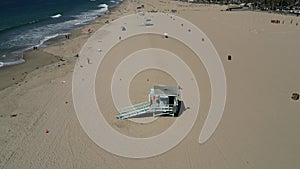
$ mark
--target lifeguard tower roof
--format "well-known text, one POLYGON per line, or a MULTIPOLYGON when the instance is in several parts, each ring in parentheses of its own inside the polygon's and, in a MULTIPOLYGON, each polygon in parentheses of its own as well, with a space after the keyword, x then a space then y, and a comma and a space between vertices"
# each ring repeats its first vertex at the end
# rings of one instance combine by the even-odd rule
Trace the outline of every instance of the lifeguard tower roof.
POLYGON ((158 86, 154 86, 153 89, 153 91, 154 89, 153 94, 157 95, 164 94, 170 96, 178 96, 179 92, 179 90, 177 86, 170 86, 160 85, 156 85, 158 86))

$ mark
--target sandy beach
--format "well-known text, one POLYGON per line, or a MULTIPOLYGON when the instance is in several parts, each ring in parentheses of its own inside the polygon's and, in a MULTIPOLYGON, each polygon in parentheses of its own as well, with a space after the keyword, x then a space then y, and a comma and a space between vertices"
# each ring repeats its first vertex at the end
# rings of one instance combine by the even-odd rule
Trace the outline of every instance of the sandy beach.
MULTIPOLYGON (((291 99, 292 93, 300 93, 299 62, 298 51, 300 32, 300 17, 249 11, 223 11, 227 6, 196 4, 165 0, 139 1, 124 0, 124 2, 104 16, 97 19, 90 24, 71 33, 70 39, 63 39, 49 46, 25 53, 25 63, 0 69, 0 169, 27 168, 39 169, 44 168, 100 168, 125 169, 129 168, 158 169, 164 168, 169 169, 201 168, 206 169, 239 169, 270 168, 274 169, 291 168, 299 168, 300 145, 299 126, 300 101, 291 99), (199 90, 194 92, 200 95, 199 109, 194 109, 192 100, 198 100, 185 95, 189 89, 182 88, 183 96, 191 110, 187 110, 179 119, 184 119, 196 113, 195 123, 184 139, 169 151, 149 158, 128 158, 114 154, 99 146, 84 129, 74 106, 74 74, 79 70, 85 70, 95 66, 95 101, 108 125, 116 131, 127 137, 144 138, 159 135, 176 123, 176 117, 160 117, 148 123, 140 123, 133 120, 116 120, 117 111, 111 92, 111 85, 116 68, 126 59, 143 49, 158 49, 171 52, 187 65, 193 74, 199 90), (144 29, 125 23, 121 23, 118 18, 132 14, 138 18, 145 19, 136 13, 136 8, 141 4, 146 6, 140 10, 144 12, 154 10, 160 12, 169 17, 173 15, 189 21, 201 30, 209 39, 218 53, 226 74, 226 102, 224 112, 220 122, 213 134, 204 144, 199 144, 198 139, 210 109, 213 92, 209 74, 203 61, 197 57, 197 53, 181 41, 171 36, 166 39, 157 34, 146 34, 127 37, 132 29, 144 29), (110 36, 119 41, 113 48, 109 48, 110 36), (129 28, 125 33, 121 31, 120 23, 129 28), (96 58, 103 58, 101 66, 96 65, 96 58), (272 18, 280 20, 280 24, 271 23, 272 18), (79 59, 70 57, 80 53, 79 59), (112 28, 116 28, 119 32, 115 33, 112 28), (92 29, 92 33, 88 33, 88 29, 92 29), (232 60, 227 60, 230 54, 232 60), (170 12, 173 8, 177 12, 170 12), (105 51, 106 46, 109 50, 105 51)), ((133 77, 127 92, 132 104, 147 101, 150 88, 157 84, 174 85, 182 85, 172 74, 152 67, 140 72, 133 77)), ((178 24, 184 33, 193 36, 194 29, 178 24)), ((157 23, 156 15, 144 15, 153 17, 154 26, 167 23, 157 23)), ((125 75, 118 79, 120 83, 130 78, 125 75)), ((95 133, 101 138, 105 139, 106 133, 95 133)), ((166 52, 161 57, 170 57, 166 52)), ((88 77, 82 77, 82 81, 87 81, 88 77)), ((201 41, 206 44, 208 38, 201 41)), ((180 20, 174 17, 174 22, 180 20)), ((112 140, 113 143, 121 140, 112 140)), ((149 151, 155 148, 148 147, 149 151)), ((168 67, 167 62, 162 62, 168 67)))

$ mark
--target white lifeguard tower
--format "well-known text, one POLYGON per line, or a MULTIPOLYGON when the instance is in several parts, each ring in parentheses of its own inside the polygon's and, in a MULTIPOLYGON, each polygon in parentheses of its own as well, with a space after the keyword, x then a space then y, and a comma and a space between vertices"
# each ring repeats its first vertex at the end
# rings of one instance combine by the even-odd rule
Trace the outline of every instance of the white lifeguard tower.
POLYGON ((146 18, 145 21, 144 25, 147 26, 153 26, 154 25, 152 21, 152 19, 148 18, 146 18))
POLYGON ((119 119, 126 119, 137 116, 149 113, 152 113, 152 116, 155 117, 165 115, 173 116, 174 117, 179 111, 180 105, 178 97, 179 97, 179 87, 177 86, 173 86, 157 85, 150 89, 149 100, 149 102, 144 102, 120 109, 118 114, 117 117, 119 119))

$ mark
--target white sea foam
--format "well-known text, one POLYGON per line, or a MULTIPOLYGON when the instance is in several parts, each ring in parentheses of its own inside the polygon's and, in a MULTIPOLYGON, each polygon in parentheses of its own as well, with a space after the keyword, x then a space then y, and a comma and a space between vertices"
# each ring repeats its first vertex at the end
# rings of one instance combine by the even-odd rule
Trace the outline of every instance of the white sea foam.
MULTIPOLYGON (((2 66, 6 66, 24 62, 24 60, 20 60, 11 62, 8 58, 22 58, 22 51, 32 50, 33 46, 39 47, 44 46, 46 42, 52 39, 57 37, 66 35, 68 31, 73 29, 81 25, 85 25, 96 18, 105 14, 108 10, 109 6, 106 4, 99 4, 97 10, 91 10, 84 12, 82 12, 76 15, 70 16, 72 19, 66 21, 39 26, 37 26, 31 29, 27 30, 23 32, 17 32, 6 41, 0 43, 0 46, 6 46, 6 48, 19 47, 25 46, 26 49, 17 49, 20 54, 16 54, 16 57, 11 57, 9 53, 9 57, 5 58, 5 61, 1 60, 2 66)), ((54 19, 62 16, 62 14, 57 14, 50 17, 54 19)))
MULTIPOLYGON (((23 54, 25 51, 32 50, 34 46, 35 47, 40 47, 46 42, 52 39, 62 36, 68 35, 70 33, 58 33, 50 36, 46 36, 41 40, 40 41, 37 45, 33 45, 26 48, 25 49, 13 52, 14 54, 12 55, 15 55, 19 57, 19 59, 17 60, 9 59, 6 61, 1 61, 0 64, 0 68, 2 67, 14 65, 19 64, 25 62, 25 60, 23 58, 23 54)), ((22 41, 27 38, 27 37, 25 37, 22 41)), ((30 35, 26 34, 28 35, 25 35, 29 37, 30 35)), ((5 55, 4 59, 6 57, 5 55)))
POLYGON ((96 11, 99 12, 101 14, 102 14, 108 11, 108 8, 102 8, 99 10, 96 11))
POLYGON ((14 34, 11 38, 4 42, 0 42, 0 46, 5 46, 8 48, 10 48, 14 46, 31 46, 38 45, 47 36, 53 35, 64 32, 68 32, 68 31, 77 27, 77 26, 84 25, 88 24, 91 21, 104 14, 108 9, 108 5, 104 4, 99 4, 100 8, 96 10, 91 10, 84 12, 82 12, 77 15, 76 15, 71 16, 73 19, 62 22, 56 23, 40 26, 35 27, 24 32, 14 34))
POLYGON ((59 14, 57 14, 50 17, 54 19, 61 17, 63 15, 59 14))
POLYGON ((106 4, 101 4, 97 7, 104 8, 108 9, 108 5, 106 4))
POLYGON ((44 39, 42 39, 38 45, 37 46, 37 47, 41 46, 46 42, 57 37, 62 36, 68 35, 68 33, 62 33, 60 34, 56 34, 49 36, 44 37, 44 39))
POLYGON ((25 62, 25 60, 24 59, 20 59, 20 60, 5 62, 0 62, 0 69, 2 67, 15 65, 18 64, 25 62))

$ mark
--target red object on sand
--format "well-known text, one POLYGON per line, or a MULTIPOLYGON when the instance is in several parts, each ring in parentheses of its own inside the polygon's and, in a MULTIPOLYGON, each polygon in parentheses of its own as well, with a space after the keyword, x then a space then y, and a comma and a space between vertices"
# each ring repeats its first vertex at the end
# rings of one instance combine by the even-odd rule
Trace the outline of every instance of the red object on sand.
POLYGON ((149 79, 147 77, 147 82, 149 82, 149 79))
POLYGON ((89 33, 91 33, 91 29, 89 27, 88 32, 89 33))
POLYGON ((45 132, 48 133, 49 133, 49 130, 47 128, 45 132))

